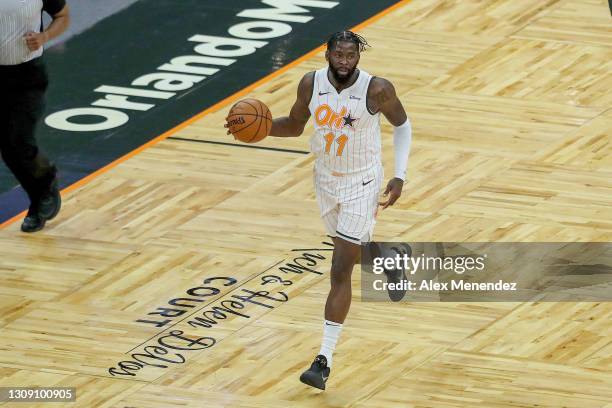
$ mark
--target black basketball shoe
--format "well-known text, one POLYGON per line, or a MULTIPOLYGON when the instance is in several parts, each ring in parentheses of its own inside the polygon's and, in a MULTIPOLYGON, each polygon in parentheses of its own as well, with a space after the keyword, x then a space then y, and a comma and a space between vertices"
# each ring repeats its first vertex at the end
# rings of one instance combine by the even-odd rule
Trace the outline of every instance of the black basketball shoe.
MULTIPOLYGON (((402 286, 396 287, 407 280, 405 272, 405 269, 398 269, 394 268, 390 269, 385 268, 384 273, 386 275, 388 283, 393 283, 395 289, 391 289, 387 286, 388 297, 394 302, 398 302, 402 300, 406 293, 406 288, 402 286)), ((407 244, 402 244, 388 248, 390 252, 394 253, 403 257, 405 254, 408 258, 412 256, 412 248, 407 244)))
POLYGON ((325 390, 327 380, 330 374, 330 369, 327 365, 327 361, 326 357, 322 355, 318 355, 315 359, 308 370, 305 371, 300 377, 300 381, 303 383, 322 390, 325 390))

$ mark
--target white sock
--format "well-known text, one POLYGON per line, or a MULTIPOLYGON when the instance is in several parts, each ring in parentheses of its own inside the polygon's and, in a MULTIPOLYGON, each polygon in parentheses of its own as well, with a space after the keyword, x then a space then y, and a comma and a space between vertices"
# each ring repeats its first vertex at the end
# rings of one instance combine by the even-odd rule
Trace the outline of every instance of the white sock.
POLYGON ((324 355, 327 360, 327 366, 331 368, 332 364, 332 355, 339 337, 340 333, 342 329, 342 324, 326 320, 325 319, 324 326, 323 337, 321 347, 319 354, 324 355))

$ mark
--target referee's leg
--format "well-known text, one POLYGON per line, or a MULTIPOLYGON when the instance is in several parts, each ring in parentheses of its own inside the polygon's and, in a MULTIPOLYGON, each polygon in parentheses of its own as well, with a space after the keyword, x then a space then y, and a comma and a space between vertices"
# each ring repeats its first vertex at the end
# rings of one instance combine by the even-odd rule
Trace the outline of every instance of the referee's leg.
POLYGON ((33 232, 43 228, 46 220, 53 218, 59 210, 60 204, 59 193, 57 189, 56 170, 45 155, 40 152, 36 140, 35 133, 37 125, 43 114, 46 85, 46 78, 43 67, 32 70, 30 66, 24 73, 19 73, 16 77, 19 87, 2 96, 3 119, 1 124, 3 133, 0 137, 0 148, 3 159, 28 195, 31 202, 28 214, 21 229, 26 232, 33 232))

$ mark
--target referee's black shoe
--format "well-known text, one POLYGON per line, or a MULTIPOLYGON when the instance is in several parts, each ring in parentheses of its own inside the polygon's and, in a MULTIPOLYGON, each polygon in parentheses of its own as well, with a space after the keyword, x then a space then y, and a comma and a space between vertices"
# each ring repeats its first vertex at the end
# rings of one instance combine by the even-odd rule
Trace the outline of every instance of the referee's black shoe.
POLYGON ((45 219, 39 216, 38 212, 30 210, 24 219, 21 227, 21 231, 29 233, 40 231, 44 228, 46 221, 45 219))
POLYGON ((55 177, 52 182, 47 191, 41 196, 38 206, 38 214, 42 219, 46 220, 50 220, 54 218, 58 213, 61 207, 61 196, 59 192, 58 183, 57 177, 55 177))
POLYGON ((39 231, 43 229, 47 220, 50 220, 56 217, 61 207, 61 196, 59 192, 57 178, 54 179, 49 187, 43 194, 37 204, 31 206, 21 226, 21 230, 24 232, 30 233, 39 231))
POLYGON ((315 359, 310 368, 301 374, 300 381, 303 383, 322 390, 325 390, 327 380, 330 374, 330 369, 327 365, 327 361, 326 357, 322 355, 318 355, 315 359))

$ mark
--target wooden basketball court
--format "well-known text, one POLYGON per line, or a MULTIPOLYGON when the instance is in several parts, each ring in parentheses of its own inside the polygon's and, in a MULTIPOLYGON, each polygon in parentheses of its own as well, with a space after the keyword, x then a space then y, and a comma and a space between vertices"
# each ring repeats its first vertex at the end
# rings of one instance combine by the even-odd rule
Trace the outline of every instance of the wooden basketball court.
MULTIPOLYGON (((608 303, 424 303, 360 302, 359 268, 355 269, 352 307, 334 356, 334 368, 325 393, 302 385, 297 378, 319 349, 331 254, 316 204, 312 182, 312 157, 307 152, 311 125, 300 139, 267 138, 255 148, 227 145, 235 140, 225 135, 224 119, 230 104, 247 95, 267 103, 275 117, 288 114, 300 76, 325 64, 322 47, 158 138, 154 142, 63 192, 64 210, 40 233, 26 236, 15 222, 0 229, 2 293, 0 297, 0 386, 77 387, 76 403, 28 403, 28 407, 48 406, 138 408, 197 407, 533 407, 612 408, 612 305, 608 303), (241 300, 241 313, 202 312, 241 300), (245 299, 257 291, 267 291, 270 298, 245 299), (297 261, 309 268, 286 272, 297 261), (214 317, 214 322, 195 324, 198 317, 214 317), (178 336, 200 341, 188 347, 178 336), (271 276, 284 278, 286 286, 271 276)), ((363 70, 392 80, 412 120, 414 138, 407 183, 399 203, 379 214, 375 239, 381 241, 607 242, 612 240, 612 23, 606 0, 442 0, 408 0, 356 28, 374 46, 360 57, 363 70)), ((393 173, 392 129, 383 118, 383 146, 386 175, 393 173)))

